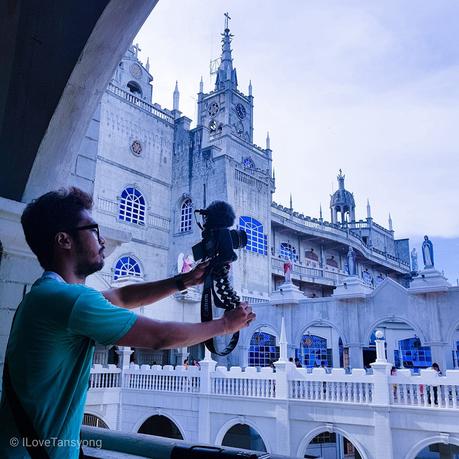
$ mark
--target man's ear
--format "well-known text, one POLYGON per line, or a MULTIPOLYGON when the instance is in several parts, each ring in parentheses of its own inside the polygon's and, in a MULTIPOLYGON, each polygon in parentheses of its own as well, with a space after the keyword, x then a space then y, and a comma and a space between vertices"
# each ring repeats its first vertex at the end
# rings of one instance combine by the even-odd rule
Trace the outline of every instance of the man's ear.
POLYGON ((65 232, 58 232, 55 236, 55 242, 58 248, 65 249, 71 249, 73 241, 69 234, 65 232))

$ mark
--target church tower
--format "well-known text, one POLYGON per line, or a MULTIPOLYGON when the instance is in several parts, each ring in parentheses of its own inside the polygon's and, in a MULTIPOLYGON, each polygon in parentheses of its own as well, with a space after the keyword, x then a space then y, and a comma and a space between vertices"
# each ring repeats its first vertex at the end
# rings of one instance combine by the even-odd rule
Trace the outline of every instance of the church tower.
POLYGON ((340 168, 337 178, 338 182, 338 189, 331 197, 330 203, 331 217, 331 222, 335 224, 340 224, 344 225, 347 223, 355 221, 355 201, 352 193, 346 190, 344 184, 345 176, 340 168))
POLYGON ((193 129, 189 128, 191 120, 185 117, 176 119, 172 190, 174 210, 171 219, 175 227, 171 242, 172 265, 179 256, 187 257, 191 252, 191 246, 201 239, 200 230, 193 221, 185 219, 196 209, 207 207, 213 200, 222 200, 231 204, 236 214, 235 226, 246 231, 248 235, 248 247, 238 252, 239 259, 232 268, 233 284, 243 297, 268 298, 271 287, 270 261, 270 235, 272 194, 274 190, 274 180, 272 174, 272 157, 271 142, 268 135, 265 149, 253 144, 253 106, 252 83, 248 88, 248 95, 240 91, 236 69, 234 65, 231 46, 233 38, 229 26, 229 15, 225 13, 225 24, 221 42, 221 56, 215 79, 215 84, 211 91, 206 93, 202 79, 199 86, 197 127, 193 129))
POLYGON ((203 93, 203 85, 201 85, 198 97, 198 125, 207 127, 211 139, 222 134, 230 135, 249 143, 253 143, 253 100, 251 84, 249 86, 249 92, 247 96, 238 90, 237 72, 233 65, 231 44, 233 37, 229 28, 229 15, 225 14, 225 27, 222 37, 222 48, 220 62, 216 75, 214 90, 206 94, 203 93))

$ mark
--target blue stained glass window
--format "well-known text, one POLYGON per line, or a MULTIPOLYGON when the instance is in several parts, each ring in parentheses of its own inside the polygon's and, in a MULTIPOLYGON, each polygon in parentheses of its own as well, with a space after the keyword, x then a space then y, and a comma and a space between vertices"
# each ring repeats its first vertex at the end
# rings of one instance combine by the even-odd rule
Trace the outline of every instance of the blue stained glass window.
POLYGON ((123 256, 117 260, 114 270, 114 281, 120 278, 131 277, 143 277, 140 265, 138 261, 134 258, 130 256, 123 256))
POLYGON ((271 363, 279 359, 279 348, 276 344, 276 337, 266 332, 255 332, 252 336, 249 348, 249 358, 248 360, 249 366, 265 367, 271 365, 271 363))
POLYGON ((180 228, 180 232, 186 232, 191 230, 192 226, 192 217, 193 211, 192 200, 188 198, 182 203, 181 208, 180 228))
POLYGON ((323 361, 327 367, 332 367, 332 349, 327 349, 327 339, 318 336, 306 334, 302 336, 302 338, 299 349, 296 350, 296 356, 304 367, 320 367, 323 361))
POLYGON ((121 195, 119 207, 119 220, 133 223, 141 225, 145 225, 145 221, 146 207, 145 199, 140 191, 133 187, 128 187, 123 190, 121 195))
POLYGON ((298 261, 298 256, 296 252, 296 250, 291 244, 286 242, 282 242, 280 246, 280 257, 286 260, 290 260, 294 262, 298 261))
POLYGON ((421 346, 421 340, 417 337, 400 340, 399 343, 399 349, 394 352, 394 358, 396 366, 401 366, 412 369, 416 372, 422 368, 429 368, 432 364, 431 348, 428 346, 421 346))
POLYGON ((251 217, 245 216, 241 216, 239 222, 239 229, 244 230, 247 234, 247 241, 246 250, 250 251, 264 255, 267 255, 267 237, 263 231, 263 226, 260 222, 255 219, 251 217))

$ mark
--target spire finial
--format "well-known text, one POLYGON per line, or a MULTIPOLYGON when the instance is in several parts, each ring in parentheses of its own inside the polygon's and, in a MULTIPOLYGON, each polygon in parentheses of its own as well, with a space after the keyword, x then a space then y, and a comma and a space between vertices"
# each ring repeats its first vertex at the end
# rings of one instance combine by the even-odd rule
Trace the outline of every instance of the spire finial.
POLYGON ((225 30, 229 30, 229 20, 232 18, 230 17, 228 12, 227 11, 224 15, 225 17, 225 30))
POLYGON ((203 77, 201 76, 199 87, 199 93, 203 93, 203 77))
POLYGON ((147 71, 148 73, 150 69, 150 64, 149 57, 147 57, 147 59, 145 67, 147 71))
POLYGON ((174 88, 173 97, 173 110, 178 111, 179 111, 179 100, 180 94, 178 88, 178 81, 176 81, 175 90, 174 88))
POLYGON ((344 182, 345 176, 342 172, 342 170, 340 167, 339 171, 339 175, 337 177, 338 182, 340 191, 341 190, 344 190, 344 182))
POLYGON ((272 179, 275 180, 275 169, 273 166, 272 175, 272 179))
POLYGON ((323 220, 323 217, 322 206, 320 202, 319 216, 320 220, 323 220))
POLYGON ((250 79, 249 82, 249 86, 248 88, 249 96, 252 96, 252 84, 250 79))
POLYGON ((288 358, 288 344, 286 336, 286 332, 284 315, 282 315, 281 322, 281 329, 279 342, 280 352, 279 361, 282 362, 287 362, 288 358))
POLYGON ((292 194, 290 191, 290 210, 293 210, 293 203, 292 198, 292 194))
POLYGON ((388 222, 389 226, 389 231, 393 231, 393 224, 390 212, 389 214, 388 222))
POLYGON ((270 138, 269 131, 267 131, 266 144, 266 150, 270 150, 271 149, 270 146, 270 138))
POLYGON ((368 197, 367 199, 367 219, 371 219, 371 208, 370 203, 368 197))

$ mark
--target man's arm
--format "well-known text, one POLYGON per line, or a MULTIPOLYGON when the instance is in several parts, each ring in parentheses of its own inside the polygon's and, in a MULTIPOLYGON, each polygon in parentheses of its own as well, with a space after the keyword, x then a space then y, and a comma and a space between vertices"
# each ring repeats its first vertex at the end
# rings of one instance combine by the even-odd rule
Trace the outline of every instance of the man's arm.
POLYGON ((242 303, 239 307, 229 311, 226 311, 222 317, 208 322, 197 323, 164 322, 155 320, 142 316, 138 316, 136 321, 128 333, 119 340, 115 345, 157 349, 169 349, 173 348, 191 346, 205 341, 216 336, 233 333, 248 325, 257 316, 252 312, 252 308, 246 303, 242 303))
MULTIPOLYGON (((145 282, 137 284, 133 284, 118 288, 113 288, 102 292, 103 296, 114 305, 129 309, 135 308, 141 306, 147 305, 160 300, 178 291, 177 280, 174 277, 153 282, 145 282)), ((185 287, 188 288, 202 283, 204 279, 209 262, 206 262, 197 264, 194 269, 187 273, 183 273, 179 275, 185 287)))

